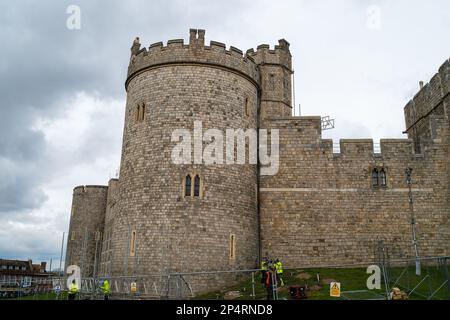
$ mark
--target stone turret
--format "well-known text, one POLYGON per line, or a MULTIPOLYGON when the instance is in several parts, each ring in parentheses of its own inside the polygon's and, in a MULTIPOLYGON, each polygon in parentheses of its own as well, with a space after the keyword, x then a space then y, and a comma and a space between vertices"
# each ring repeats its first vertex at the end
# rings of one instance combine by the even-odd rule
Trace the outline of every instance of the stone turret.
MULTIPOLYGON (((125 275, 133 272, 142 274, 218 270, 245 269, 256 267, 258 258, 257 181, 257 164, 221 164, 205 165, 190 163, 180 165, 174 163, 171 157, 175 144, 172 140, 174 130, 181 129, 193 132, 195 121, 200 122, 204 132, 208 129, 217 129, 223 132, 230 128, 240 129, 257 128, 258 107, 260 90, 260 73, 253 57, 246 55, 240 50, 215 41, 205 45, 205 30, 190 29, 189 45, 181 39, 169 40, 165 46, 161 41, 142 49, 137 43, 133 47, 126 83, 127 101, 119 185, 120 197, 115 206, 114 223, 108 225, 107 239, 114 251, 104 262, 106 273, 113 275, 125 275), (186 192, 187 177, 199 179, 198 194, 186 192)), ((207 282, 190 285, 204 286, 207 282)))
POLYGON ((404 108, 406 127, 406 132, 409 138, 413 139, 414 143, 415 151, 419 153, 423 152, 423 149, 429 146, 437 136, 438 131, 444 126, 448 127, 450 115, 449 99, 450 87, 450 60, 446 60, 439 70, 425 86, 421 80, 420 91, 414 96, 404 108))
POLYGON ((264 119, 269 118, 284 117, 291 116, 292 112, 292 86, 291 82, 292 72, 292 59, 289 47, 289 43, 282 38, 272 51, 269 45, 264 44, 258 46, 255 53, 253 49, 247 50, 247 55, 251 56, 259 68, 261 83, 261 115, 262 123, 264 123, 264 119))
POLYGON ((70 223, 67 245, 66 266, 75 265, 79 266, 83 277, 91 277, 98 273, 98 266, 100 262, 100 257, 102 237, 104 226, 108 186, 80 186, 74 188, 70 223))

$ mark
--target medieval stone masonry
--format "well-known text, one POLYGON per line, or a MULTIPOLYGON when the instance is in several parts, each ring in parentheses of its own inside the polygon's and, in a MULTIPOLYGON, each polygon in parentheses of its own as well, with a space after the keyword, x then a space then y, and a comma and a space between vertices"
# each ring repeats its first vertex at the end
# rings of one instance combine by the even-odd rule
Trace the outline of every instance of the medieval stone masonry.
POLYGON ((333 153, 333 141, 322 138, 320 117, 292 117, 291 84, 292 67, 288 41, 282 40, 272 50, 267 44, 244 52, 214 41, 205 46, 205 30, 191 30, 189 44, 184 44, 182 40, 169 40, 165 47, 161 41, 142 49, 138 39, 133 43, 126 84, 127 98, 121 162, 119 179, 112 179, 107 186, 81 186, 74 189, 67 253, 66 266, 75 264, 81 267, 83 276, 113 276, 135 274, 251 269, 256 267, 262 255, 282 258, 286 267, 373 262, 375 245, 382 240, 397 258, 413 255, 408 194, 408 186, 405 181, 405 168, 413 168, 412 184, 420 256, 450 255, 450 61, 446 60, 432 80, 423 87, 405 107, 407 139, 381 139, 381 153, 375 153, 372 140, 340 139, 340 153, 333 153), (170 157, 175 143, 170 140, 174 129, 194 129, 194 121, 201 121, 204 129, 258 129, 279 130, 279 169, 277 175, 261 175, 258 164, 175 164, 170 157))

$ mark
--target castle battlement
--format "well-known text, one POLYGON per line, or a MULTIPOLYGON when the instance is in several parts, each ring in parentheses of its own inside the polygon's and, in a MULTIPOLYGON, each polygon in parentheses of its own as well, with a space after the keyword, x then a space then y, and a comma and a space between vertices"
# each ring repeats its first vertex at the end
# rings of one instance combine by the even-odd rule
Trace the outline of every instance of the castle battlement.
POLYGON ((190 29, 190 34, 189 43, 185 44, 183 39, 178 39, 168 40, 165 46, 163 42, 157 42, 152 44, 147 48, 145 47, 141 48, 140 39, 136 38, 131 48, 131 57, 128 72, 128 78, 126 84, 126 88, 133 77, 140 72, 153 67, 160 67, 169 64, 205 64, 229 69, 229 70, 243 74, 260 86, 260 80, 258 69, 258 65, 281 65, 290 71, 292 70, 291 55, 289 48, 290 44, 286 40, 282 39, 271 50, 269 45, 265 44, 259 45, 256 51, 250 49, 244 54, 242 50, 233 46, 228 47, 224 43, 211 40, 208 47, 205 43, 205 30, 190 29))
POLYGON ((247 55, 253 58, 258 65, 281 65, 285 67, 290 71, 292 71, 291 54, 289 49, 290 45, 285 39, 279 39, 279 44, 274 46, 272 50, 268 44, 263 44, 258 46, 256 52, 252 49, 247 50, 247 55))
POLYGON ((96 185, 87 185, 83 186, 78 186, 73 189, 73 193, 75 194, 92 193, 100 192, 104 192, 104 190, 108 189, 108 186, 96 185))
POLYGON ((406 122, 407 131, 419 121, 426 116, 437 107, 450 92, 450 60, 446 60, 439 69, 438 73, 435 74, 428 83, 424 84, 423 86, 407 104, 404 109, 406 122))
POLYGON ((149 48, 142 48, 138 38, 135 40, 131 49, 131 57, 128 72, 128 77, 126 83, 126 87, 136 74, 148 69, 153 68, 176 64, 185 65, 193 64, 198 65, 206 65, 210 67, 224 68, 244 76, 259 86, 260 80, 257 66, 253 57, 243 53, 243 51, 231 45, 227 51, 226 44, 211 40, 209 46, 205 45, 204 34, 204 30, 191 29, 189 44, 185 44, 183 39, 178 39, 168 40, 166 46, 161 42, 157 42, 150 45, 149 48))
POLYGON ((304 150, 305 145, 314 146, 319 150, 335 157, 348 157, 364 159, 371 159, 376 157, 378 159, 388 159, 397 157, 406 158, 408 157, 413 158, 415 155, 412 139, 381 139, 376 149, 373 139, 341 139, 336 143, 331 139, 322 139, 321 116, 301 116, 299 117, 290 117, 268 118, 268 129, 280 129, 282 136, 286 137, 289 141, 281 141, 285 147, 289 145, 295 149, 304 150), (339 144, 340 152, 335 152, 335 145, 339 144))
POLYGON ((340 154, 344 156, 367 157, 373 157, 374 153, 374 144, 373 139, 340 139, 340 154))
MULTIPOLYGON (((379 145, 379 149, 375 147, 373 139, 339 139, 340 153, 334 153, 335 156, 348 156, 363 159, 370 159, 374 158, 381 159, 387 159, 399 157, 404 158, 411 158, 414 156, 413 143, 412 139, 381 139, 379 145)), ((334 145, 331 139, 331 147, 334 145)))

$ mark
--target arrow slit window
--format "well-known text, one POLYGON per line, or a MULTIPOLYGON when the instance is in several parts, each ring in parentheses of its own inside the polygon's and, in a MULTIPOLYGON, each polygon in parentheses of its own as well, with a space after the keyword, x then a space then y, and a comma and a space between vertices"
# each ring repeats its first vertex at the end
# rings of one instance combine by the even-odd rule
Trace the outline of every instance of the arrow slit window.
POLYGON ((249 100, 246 96, 244 104, 245 116, 249 116, 250 115, 249 104, 249 100))
POLYGON ((230 234, 229 245, 229 259, 231 260, 235 260, 236 248, 236 243, 235 234, 230 234))
POLYGON ((136 239, 136 230, 133 230, 131 234, 130 252, 130 256, 135 256, 136 239))

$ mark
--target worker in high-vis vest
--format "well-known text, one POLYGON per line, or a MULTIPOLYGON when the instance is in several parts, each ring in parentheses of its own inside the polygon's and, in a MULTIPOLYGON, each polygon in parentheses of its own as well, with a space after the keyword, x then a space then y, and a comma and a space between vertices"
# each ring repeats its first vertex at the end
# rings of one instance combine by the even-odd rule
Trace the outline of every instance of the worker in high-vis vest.
POLYGON ((285 286, 284 285, 284 282, 282 278, 283 272, 283 267, 281 261, 278 259, 276 259, 275 264, 276 274, 277 278, 277 282, 279 282, 281 287, 285 286))
POLYGON ((68 295, 68 300, 75 300, 76 298, 76 296, 79 290, 78 286, 75 280, 74 279, 70 285, 68 295))
POLYGON ((110 286, 108 280, 104 280, 102 284, 101 289, 104 295, 104 300, 108 300, 109 299, 110 291, 110 286))
POLYGON ((261 262, 261 282, 264 288, 266 285, 266 275, 268 268, 268 262, 266 257, 264 257, 261 262))
POLYGON ((275 298, 274 283, 276 280, 276 271, 275 266, 272 262, 272 261, 268 259, 267 262, 267 269, 265 273, 265 278, 264 285, 266 289, 267 293, 267 300, 274 300, 275 298))

